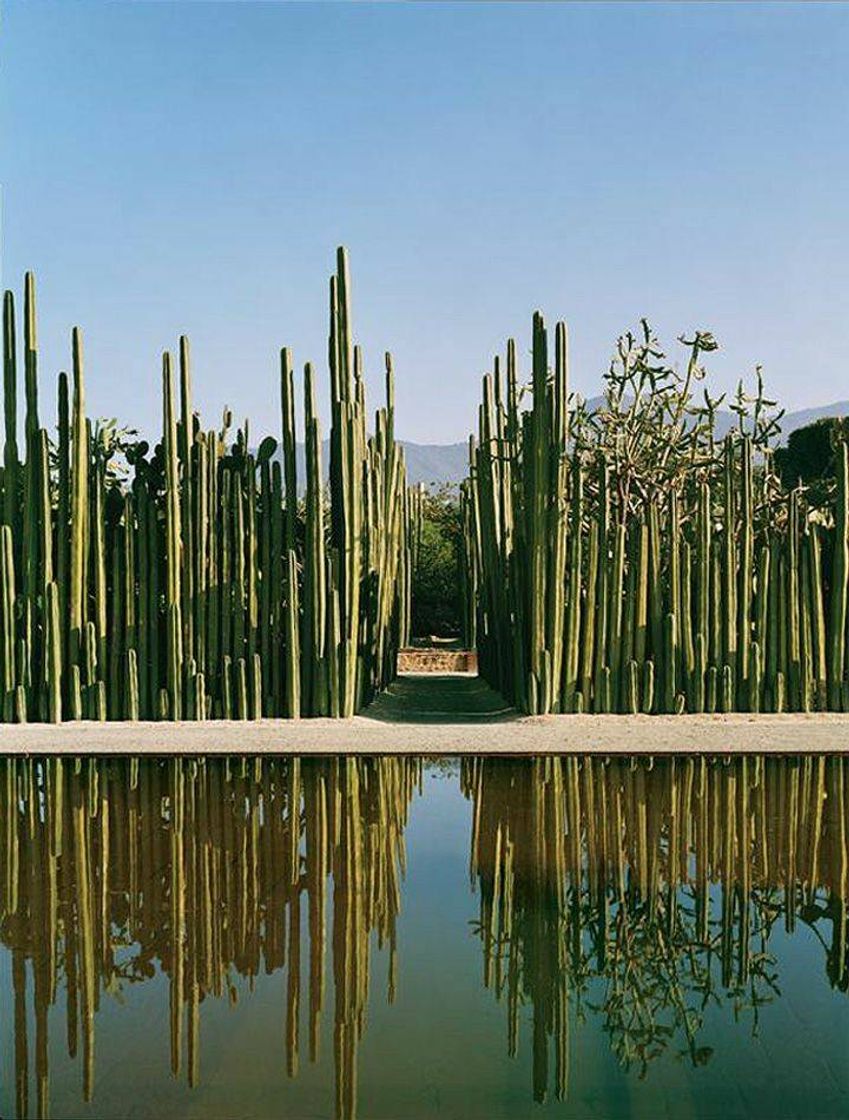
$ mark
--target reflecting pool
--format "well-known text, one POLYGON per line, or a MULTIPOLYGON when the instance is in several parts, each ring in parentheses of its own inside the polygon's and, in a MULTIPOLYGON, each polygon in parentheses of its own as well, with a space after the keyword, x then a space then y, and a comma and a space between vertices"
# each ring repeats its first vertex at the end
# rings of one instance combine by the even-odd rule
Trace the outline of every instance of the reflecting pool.
POLYGON ((409 759, 0 760, 0 1117, 527 1117, 844 1117, 849 1115, 849 908, 849 757, 711 759, 687 758, 409 759))

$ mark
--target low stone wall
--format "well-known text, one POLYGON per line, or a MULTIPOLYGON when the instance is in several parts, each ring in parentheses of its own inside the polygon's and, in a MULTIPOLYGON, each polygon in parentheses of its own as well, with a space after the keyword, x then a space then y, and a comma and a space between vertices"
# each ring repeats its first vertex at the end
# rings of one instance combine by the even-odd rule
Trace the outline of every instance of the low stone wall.
POLYGON ((408 648, 399 651, 397 664, 398 672, 410 672, 415 673, 430 672, 435 673, 458 672, 477 673, 477 655, 475 651, 433 648, 408 648))

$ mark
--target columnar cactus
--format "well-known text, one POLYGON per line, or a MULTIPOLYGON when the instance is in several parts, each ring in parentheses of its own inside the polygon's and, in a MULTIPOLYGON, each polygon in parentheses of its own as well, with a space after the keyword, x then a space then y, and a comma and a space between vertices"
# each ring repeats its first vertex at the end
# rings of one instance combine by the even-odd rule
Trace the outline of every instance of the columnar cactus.
POLYGON ((408 632, 413 505, 407 495, 403 457, 395 442, 392 361, 387 355, 387 404, 377 413, 374 437, 367 438, 362 357, 353 342, 347 257, 340 248, 331 289, 331 471, 329 488, 322 473, 315 375, 307 365, 305 379, 306 498, 299 497, 293 365, 289 349, 281 351, 282 444, 270 436, 253 451, 247 423, 230 438, 232 418, 227 409, 221 431, 203 431, 193 410, 189 342, 179 338, 179 391, 170 353, 162 361, 163 429, 161 442, 151 453, 145 443, 130 450, 131 481, 114 471, 108 433, 86 417, 81 334, 72 331, 72 394, 66 373, 58 378, 58 431, 54 456, 39 420, 34 278, 25 280, 23 347, 26 411, 23 461, 17 443, 17 357, 14 297, 5 293, 3 319, 5 435, 0 508, 0 714, 3 720, 260 718, 266 716, 351 715, 395 674, 395 651, 408 632))
POLYGON ((507 403, 500 390, 500 362, 483 379, 478 438, 470 443, 470 474, 461 491, 468 616, 473 613, 481 673, 523 712, 687 712, 846 709, 849 692, 846 649, 849 582, 849 450, 843 441, 837 449, 837 489, 831 506, 812 510, 803 491, 783 489, 773 469, 760 396, 752 413, 739 403, 740 425, 720 442, 715 436, 715 405, 696 407, 688 385, 700 373, 699 354, 716 346, 710 336, 696 335, 684 384, 662 374, 652 342, 635 366, 633 346, 618 381, 612 370, 605 404, 571 431, 580 404, 567 394, 565 326, 557 325, 552 364, 545 325, 538 313, 533 318, 530 388, 523 411, 517 405, 516 346, 507 343, 507 403))

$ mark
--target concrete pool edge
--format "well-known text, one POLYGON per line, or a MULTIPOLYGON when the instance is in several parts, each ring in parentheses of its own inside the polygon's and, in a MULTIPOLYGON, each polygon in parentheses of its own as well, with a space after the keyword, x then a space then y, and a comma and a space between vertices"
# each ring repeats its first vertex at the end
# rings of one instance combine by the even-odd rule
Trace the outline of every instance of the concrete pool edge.
POLYGON ((610 754, 812 754, 849 752, 849 713, 680 715, 562 715, 527 717, 505 714, 488 719, 459 719, 451 712, 443 721, 435 712, 423 719, 390 721, 362 715, 346 720, 325 719, 240 721, 103 723, 88 721, 59 724, 0 724, 0 755, 263 755, 487 755, 520 756, 593 753, 610 754))

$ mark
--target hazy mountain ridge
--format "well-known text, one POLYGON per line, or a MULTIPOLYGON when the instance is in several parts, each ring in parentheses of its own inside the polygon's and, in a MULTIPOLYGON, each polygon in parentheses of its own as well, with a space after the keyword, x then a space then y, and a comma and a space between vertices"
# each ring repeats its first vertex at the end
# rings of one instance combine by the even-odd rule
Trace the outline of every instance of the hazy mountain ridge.
MULTIPOLYGON (((421 444, 398 440, 399 444, 404 450, 408 482, 412 484, 441 485, 445 483, 456 483, 466 477, 468 461, 468 442, 450 444, 421 444)), ((296 467, 300 492, 304 492, 306 473, 305 447, 299 442, 296 448, 296 467)), ((328 478, 329 464, 329 440, 323 440, 321 450, 321 464, 324 478, 328 478)), ((279 447, 273 458, 281 458, 279 447)))
MULTIPOLYGON (((430 486, 459 483, 467 475, 468 457, 468 441, 443 444, 420 443, 399 440, 405 454, 408 481, 412 484, 423 483, 430 486)), ((792 431, 822 418, 849 415, 849 399, 789 412, 781 420, 782 443, 792 431)), ((722 437, 737 424, 737 416, 728 410, 720 410, 717 415, 717 434, 722 437)), ((305 475, 304 444, 298 444, 296 456, 299 485, 303 490, 305 475)), ((329 444, 326 439, 322 444, 322 464, 325 477, 327 476, 329 457, 329 444)), ((592 409, 602 404, 602 397, 587 400, 588 407, 592 409)))
MULTIPOLYGON (((409 481, 413 483, 423 482, 429 484, 457 483, 465 477, 468 458, 468 444, 464 442, 441 445, 437 444, 420 444, 402 441, 405 449, 409 481)), ((781 442, 785 441, 791 432, 823 418, 849 415, 849 400, 842 400, 823 405, 789 412, 781 419, 781 442)), ((720 437, 737 425, 737 416, 728 410, 720 410, 717 415, 717 432, 720 437)), ((602 398, 590 398, 587 402, 590 409, 602 404, 602 398)))

